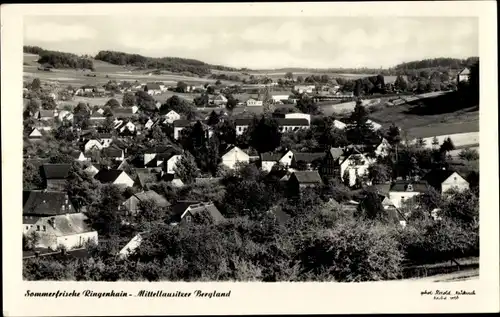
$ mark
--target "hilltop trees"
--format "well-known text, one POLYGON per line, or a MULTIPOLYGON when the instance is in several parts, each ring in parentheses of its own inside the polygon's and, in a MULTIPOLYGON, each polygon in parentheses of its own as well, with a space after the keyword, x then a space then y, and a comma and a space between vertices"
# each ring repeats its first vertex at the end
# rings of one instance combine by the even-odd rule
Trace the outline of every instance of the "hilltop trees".
POLYGON ((122 104, 123 107, 133 107, 136 103, 136 97, 131 93, 128 92, 123 95, 122 104))
POLYGON ((106 102, 105 107, 109 107, 111 109, 115 109, 121 107, 119 102, 115 99, 114 98, 110 99, 106 102))
POLYGON ((74 54, 60 52, 54 51, 48 51, 44 50, 39 53, 40 57, 37 63, 44 64, 48 64, 56 68, 62 68, 85 69, 94 70, 94 66, 92 60, 87 58, 80 57, 74 54))

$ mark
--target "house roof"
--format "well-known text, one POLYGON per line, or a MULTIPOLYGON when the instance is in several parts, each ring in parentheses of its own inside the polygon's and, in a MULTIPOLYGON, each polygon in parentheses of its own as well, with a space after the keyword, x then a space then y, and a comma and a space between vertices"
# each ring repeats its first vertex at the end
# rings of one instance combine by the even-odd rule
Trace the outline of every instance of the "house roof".
MULTIPOLYGON (((215 222, 219 222, 224 220, 225 219, 217 208, 213 203, 207 202, 200 202, 202 203, 193 204, 188 206, 189 210, 189 211, 193 216, 200 213, 205 212, 209 214, 215 222)), ((182 214, 181 217, 183 216, 182 214)))
POLYGON ((133 109, 134 108, 128 107, 117 107, 119 108, 112 109, 112 113, 115 114, 121 114, 119 115, 128 114, 134 114, 133 109))
POLYGON ((161 90, 161 88, 159 84, 155 83, 147 83, 146 86, 147 89, 150 90, 161 90))
POLYGON ((72 152, 71 150, 70 156, 71 156, 76 159, 79 158, 82 153, 82 151, 77 150, 73 150, 72 152))
POLYGON ((265 153, 261 153, 261 161, 272 161, 270 162, 278 161, 282 158, 283 154, 277 153, 267 152, 265 153))
POLYGON ((441 188, 441 184, 454 173, 456 172, 456 171, 448 169, 445 170, 441 169, 437 169, 429 172, 424 176, 423 180, 427 181, 429 185, 439 189, 441 188))
POLYGON ((148 183, 154 182, 158 180, 158 174, 148 169, 142 169, 140 170, 136 169, 137 178, 140 186, 143 187, 148 183))
POLYGON ((123 150, 115 147, 110 147, 106 148, 103 148, 101 151, 105 156, 113 158, 119 158, 122 156, 123 152, 123 150))
POLYGON ((46 180, 47 179, 64 179, 68 177, 69 169, 70 171, 71 165, 69 164, 43 164, 42 167, 42 172, 46 180))
POLYGON ((371 186, 366 189, 371 190, 372 190, 382 195, 386 195, 390 192, 391 186, 391 184, 375 184, 371 186))
POLYGON ((122 173, 126 173, 124 171, 115 169, 101 169, 94 177, 94 178, 102 183, 113 183, 122 173))
POLYGON ((90 116, 90 118, 104 118, 104 115, 100 113, 97 111, 93 112, 90 116))
POLYGON ((463 70, 459 72, 459 75, 470 75, 470 69, 468 68, 464 68, 463 70))
POLYGON ((66 192, 57 191, 35 190, 23 192, 23 215, 55 215, 76 212, 66 192))
POLYGON ((148 200, 152 201, 157 205, 160 207, 165 207, 170 206, 170 204, 167 200, 166 198, 152 190, 148 190, 148 191, 141 192, 134 195, 138 200, 143 201, 148 200))
POLYGON ((343 149, 341 148, 335 148, 331 147, 329 151, 334 160, 340 158, 343 154, 343 149))
POLYGON ((190 205, 192 205, 200 203, 200 201, 184 200, 178 200, 172 207, 172 214, 180 217, 190 205))
POLYGON ((97 136, 98 139, 110 139, 112 138, 112 134, 110 133, 98 133, 97 136))
POLYGON ((391 185, 390 190, 392 192, 404 192, 408 191, 408 185, 412 185, 414 190, 410 190, 410 192, 420 192, 422 193, 427 191, 428 187, 428 183, 425 181, 408 181, 402 180, 404 181, 396 181, 391 185))
POLYGON ((299 183, 304 184, 318 183, 322 183, 322 179, 317 171, 296 171, 291 175, 295 175, 295 176, 299 183))
POLYGON ((44 118, 49 117, 54 117, 54 111, 52 110, 48 110, 40 109, 37 114, 37 117, 41 117, 39 118, 46 117, 44 118))
POLYGON ((301 118, 276 118, 278 125, 283 126, 309 126, 309 122, 307 119, 301 118))
POLYGON ((35 127, 29 135, 30 138, 37 138, 42 137, 42 135, 40 131, 36 128, 35 127))
POLYGON ((312 162, 317 160, 322 159, 325 157, 325 153, 323 152, 315 153, 297 152, 293 151, 295 163, 296 162, 301 161, 303 161, 307 163, 312 163, 312 162))
POLYGON ((89 218, 82 213, 75 213, 71 214, 57 215, 53 217, 45 217, 40 219, 37 224, 45 225, 50 233, 58 237, 74 235, 93 231, 91 227, 87 224, 86 220, 89 218))
POLYGON ((251 118, 237 118, 239 119, 235 119, 235 125, 238 126, 247 126, 251 124, 252 120, 251 118))
POLYGON ((173 123, 174 127, 187 127, 191 126, 191 121, 189 120, 179 119, 181 120, 175 120, 173 123))

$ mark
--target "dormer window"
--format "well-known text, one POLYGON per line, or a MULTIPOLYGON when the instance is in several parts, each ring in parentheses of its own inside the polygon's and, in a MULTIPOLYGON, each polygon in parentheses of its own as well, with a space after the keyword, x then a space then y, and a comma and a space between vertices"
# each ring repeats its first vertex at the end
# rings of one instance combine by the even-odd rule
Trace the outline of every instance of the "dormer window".
POLYGON ((413 185, 412 184, 408 184, 407 189, 407 191, 413 191, 413 185))
POLYGON ((186 222, 191 222, 192 218, 191 220, 191 216, 187 215, 189 216, 186 216, 186 222))

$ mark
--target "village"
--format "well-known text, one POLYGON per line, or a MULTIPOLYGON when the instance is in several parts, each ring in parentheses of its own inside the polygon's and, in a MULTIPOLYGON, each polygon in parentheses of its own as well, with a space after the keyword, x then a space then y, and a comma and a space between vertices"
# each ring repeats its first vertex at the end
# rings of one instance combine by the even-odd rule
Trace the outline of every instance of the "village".
MULTIPOLYGON (((228 248, 248 248, 260 238, 279 250, 243 251, 248 258, 231 259, 224 265, 237 266, 243 262, 253 270, 238 278, 288 279, 296 266, 276 268, 286 262, 314 251, 318 246, 304 246, 276 245, 276 235, 291 235, 290 228, 309 231, 343 219, 351 219, 354 226, 365 229, 369 240, 390 241, 378 252, 398 254, 373 266, 379 280, 400 278, 405 263, 419 264, 422 254, 437 260, 449 259, 425 244, 436 238, 436 225, 445 226, 452 235, 468 227, 470 240, 451 246, 453 256, 475 256, 474 233, 478 225, 478 171, 454 164, 453 152, 465 160, 478 160, 478 152, 470 148, 457 149, 450 138, 428 142, 421 138, 408 139, 397 121, 386 126, 370 118, 370 99, 390 97, 392 107, 418 97, 418 86, 410 90, 407 76, 374 76, 341 84, 333 77, 311 84, 305 84, 290 72, 277 81, 263 76, 252 83, 226 84, 218 80, 204 84, 149 82, 109 80, 105 85, 62 86, 35 78, 24 83, 23 252, 29 278, 39 275, 58 279, 71 278, 112 280, 122 278, 101 265, 128 265, 141 262, 144 267, 135 278, 158 279, 191 279, 206 273, 218 279, 221 259, 214 259, 214 246, 199 246, 200 241, 232 240, 229 232, 247 230, 256 236, 235 238, 247 241, 228 248), (365 227, 374 220, 406 237, 407 249, 398 251, 390 237, 365 227), (181 259, 177 253, 194 251, 197 265, 209 261, 209 268, 172 269, 181 259), (100 277, 88 277, 88 273, 76 273, 83 259, 101 262, 100 277), (325 114, 319 105, 324 102, 352 103, 345 112, 325 114), (186 245, 187 239, 197 239, 197 251, 186 245), (425 236, 423 242, 413 241, 416 230, 425 236), (67 263, 73 265, 72 277, 67 277, 67 263), (278 252, 279 260, 269 259, 269 252, 278 252), (273 273, 260 272, 271 262, 273 273), (102 105, 83 100, 103 100, 102 105), (169 273, 146 273, 169 269, 169 273), (256 229, 259 223, 268 229, 256 229), (171 253, 163 248, 176 248, 171 253), (47 261, 42 269, 39 261, 47 261), (71 106, 71 100, 81 100, 71 106)), ((473 81, 470 66, 460 70, 449 82, 441 83, 439 94, 469 94, 473 81)), ((323 254, 310 254, 317 260, 300 260, 311 270, 305 278, 325 278, 323 254)), ((342 280, 350 279, 338 272, 326 274, 342 280)), ((357 279, 368 279, 371 273, 358 273, 357 279)), ((39 72, 51 71, 45 65, 39 72)))

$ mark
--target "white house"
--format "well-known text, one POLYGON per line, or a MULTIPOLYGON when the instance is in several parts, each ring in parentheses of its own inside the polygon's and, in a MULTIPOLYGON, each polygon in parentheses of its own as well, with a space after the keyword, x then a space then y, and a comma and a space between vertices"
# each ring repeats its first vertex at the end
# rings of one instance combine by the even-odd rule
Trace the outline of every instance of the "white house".
POLYGON ((294 91, 298 92, 299 93, 313 93, 314 89, 315 91, 315 86, 313 85, 298 85, 294 86, 294 91))
POLYGON ((155 125, 155 121, 151 120, 153 119, 148 119, 147 123, 146 121, 144 128, 145 126, 145 129, 149 130, 150 129, 155 125))
POLYGON ((460 174, 452 170, 442 169, 440 170, 435 170, 431 171, 424 176, 423 180, 427 181, 429 185, 433 187, 437 190, 443 194, 452 189, 459 192, 463 191, 468 190, 470 186, 468 181, 463 178, 460 174))
POLYGON ((135 124, 129 121, 128 122, 119 126, 118 131, 121 133, 127 132, 127 131, 132 133, 135 132, 136 128, 135 124))
POLYGON ((282 154, 278 153, 262 153, 261 156, 261 168, 263 171, 270 172, 272 169, 278 162, 283 156, 282 154))
POLYGON ((132 187, 134 185, 134 181, 128 174, 121 170, 111 169, 102 169, 93 177, 104 184, 109 184, 120 185, 128 187, 132 187))
POLYGON ((373 163, 373 160, 363 154, 358 153, 354 153, 345 158, 340 165, 340 177, 342 181, 347 182, 349 186, 354 186, 358 178, 363 177, 368 175, 368 170, 369 166, 373 163), (346 175, 348 177, 347 181, 345 179, 346 175))
POLYGON ((176 112, 172 110, 171 110, 166 114, 164 115, 165 121, 164 119, 164 123, 167 123, 172 124, 174 121, 179 120, 181 119, 181 115, 176 112))
POLYGON ((83 213, 73 213, 69 214, 56 215, 48 217, 43 217, 37 220, 31 228, 25 233, 29 236, 34 233, 39 237, 35 247, 40 248, 46 248, 55 250, 59 247, 63 247, 67 250, 84 247, 83 246, 88 242, 98 243, 98 236, 97 232, 91 229, 86 222, 87 218, 83 213))
POLYGON ((250 107, 259 106, 263 106, 263 101, 261 101, 250 98, 246 102, 246 106, 250 107))
POLYGON ((220 106, 218 107, 224 106, 226 105, 228 101, 226 97, 224 95, 220 94, 213 99, 213 102, 214 104, 220 106))
POLYGON ((96 139, 91 139, 87 141, 84 146, 84 152, 88 152, 94 150, 100 150, 104 148, 100 141, 99 141, 96 139))
POLYGON ((62 110, 58 112, 58 120, 62 121, 66 121, 70 122, 73 121, 74 117, 73 113, 69 112, 71 111, 64 110, 62 110))
POLYGON ((428 186, 427 182, 423 181, 395 181, 391 186, 389 192, 389 198, 396 208, 402 207, 404 202, 413 197, 420 195, 428 190, 428 186))
POLYGON ((175 168, 178 162, 181 160, 182 156, 183 155, 173 155, 173 156, 169 158, 165 163, 164 161, 164 166, 166 166, 166 171, 171 174, 175 173, 175 168))
POLYGON ((285 167, 289 167, 292 163, 294 157, 294 153, 290 150, 289 150, 279 159, 279 163, 285 166, 285 167))
POLYGON ((90 175, 90 176, 94 177, 99 171, 100 170, 95 167, 95 166, 91 164, 91 165, 84 169, 84 171, 90 175))
POLYGON ((234 169, 236 164, 240 162, 248 163, 250 159, 248 154, 244 152, 244 151, 237 147, 234 147, 231 149, 222 156, 222 164, 226 166, 231 169, 234 169))
POLYGON ((334 120, 333 125, 336 129, 343 130, 347 127, 347 124, 344 123, 338 120, 334 120))
POLYGON ((38 140, 42 138, 42 135, 40 131, 36 128, 35 127, 29 135, 28 138, 31 140, 38 140))
POLYGON ((457 82, 465 82, 469 81, 470 73, 470 69, 468 68, 464 68, 463 70, 458 73, 457 78, 457 82))
POLYGON ((173 122, 174 130, 174 139, 177 140, 179 139, 181 135, 181 131, 187 127, 189 127, 191 126, 191 122, 188 120, 176 120, 173 122))
POLYGON ((289 95, 274 95, 270 98, 272 98, 273 102, 281 102, 285 100, 288 100, 289 99, 289 95))
POLYGON ((122 259, 126 258, 137 249, 140 245, 142 241, 142 234, 144 233, 140 233, 135 236, 119 251, 118 256, 118 257, 122 259))
POLYGON ((384 138, 383 138, 380 144, 376 147, 375 152, 376 157, 380 156, 384 157, 388 156, 390 152, 391 146, 388 141, 384 138))
POLYGON ((249 126, 252 121, 252 119, 249 119, 244 118, 240 119, 236 119, 235 122, 236 135, 241 135, 247 130, 249 126))
POLYGON ((310 121, 307 120, 309 119, 301 118, 277 118, 278 124, 281 132, 290 132, 297 131, 301 129, 308 129, 310 126, 310 121))
POLYGON ((306 119, 309 123, 310 125, 311 120, 311 116, 310 114, 298 113, 286 113, 285 116, 286 119, 306 119))

